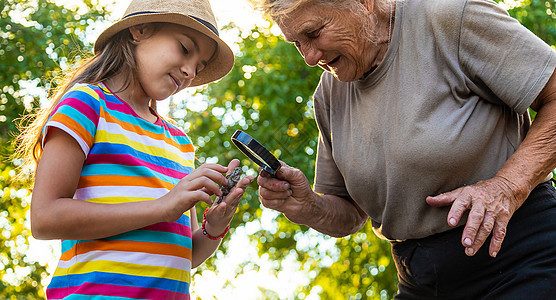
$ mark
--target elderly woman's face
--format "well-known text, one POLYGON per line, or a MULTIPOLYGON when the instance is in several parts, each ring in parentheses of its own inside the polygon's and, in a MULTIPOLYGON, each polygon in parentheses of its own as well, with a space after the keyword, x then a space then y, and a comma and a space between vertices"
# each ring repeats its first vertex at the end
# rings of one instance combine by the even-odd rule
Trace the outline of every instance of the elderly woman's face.
POLYGON ((360 79, 365 73, 371 69, 373 60, 368 41, 361 35, 363 23, 361 17, 346 9, 339 9, 324 5, 308 4, 300 7, 286 18, 282 19, 279 25, 287 41, 295 44, 307 64, 311 66, 317 65, 334 75, 338 80, 346 82, 360 79))

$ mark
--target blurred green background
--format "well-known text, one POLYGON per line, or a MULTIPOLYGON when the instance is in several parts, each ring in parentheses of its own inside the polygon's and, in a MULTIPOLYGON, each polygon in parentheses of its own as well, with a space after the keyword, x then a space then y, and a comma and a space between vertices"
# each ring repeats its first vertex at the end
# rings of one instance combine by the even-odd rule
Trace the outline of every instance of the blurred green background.
MULTIPOLYGON (((51 258, 56 257, 56 249, 51 247, 32 251, 29 245, 37 243, 30 237, 28 215, 31 182, 13 181, 16 166, 22 162, 9 158, 13 151, 13 139, 17 132, 16 121, 38 108, 48 97, 47 90, 59 82, 58 76, 84 57, 91 55, 96 28, 119 17, 110 15, 112 3, 100 3, 96 0, 78 0, 65 3, 45 0, 0 0, 2 8, 0 22, 0 150, 0 228, 2 237, 0 245, 0 299, 45 299, 44 289, 53 267, 51 258)), ((207 162, 226 164, 233 158, 241 158, 245 173, 256 174, 256 167, 231 145, 230 137, 236 129, 242 129, 254 136, 283 161, 302 170, 312 181, 318 133, 313 117, 312 94, 319 80, 321 69, 307 67, 295 47, 284 42, 277 34, 276 27, 268 20, 245 30, 232 23, 224 26, 223 33, 237 37, 235 66, 231 73, 220 81, 196 90, 178 94, 167 101, 167 112, 191 138, 197 147, 197 165, 207 162)), ((241 286, 240 281, 245 278, 268 278, 281 282, 289 281, 289 289, 255 280, 250 283, 257 292, 243 299, 365 299, 391 299, 397 290, 396 270, 391 258, 389 244, 374 235, 369 224, 354 235, 339 239, 328 237, 306 227, 291 223, 283 216, 262 207, 258 201, 257 186, 254 182, 248 190, 232 223, 231 229, 217 253, 193 273, 192 296, 204 299, 227 298, 203 287, 208 284, 212 290, 230 291, 241 286), (237 250, 254 251, 255 259, 228 259, 237 250)), ((552 46, 556 45, 556 4, 552 1, 499 1, 514 17, 552 46)), ((204 203, 198 205, 199 218, 204 210, 204 203)))

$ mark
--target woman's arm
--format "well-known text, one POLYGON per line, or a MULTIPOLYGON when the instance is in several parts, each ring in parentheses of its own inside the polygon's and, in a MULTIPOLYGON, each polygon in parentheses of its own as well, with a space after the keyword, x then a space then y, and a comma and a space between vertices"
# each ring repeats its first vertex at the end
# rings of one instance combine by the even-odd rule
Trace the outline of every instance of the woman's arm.
POLYGON ((305 175, 299 170, 291 167, 282 162, 282 166, 277 173, 277 178, 270 177, 266 172, 262 172, 257 180, 259 186, 259 199, 264 206, 278 211, 282 213, 291 221, 298 224, 306 225, 322 233, 336 237, 342 237, 356 232, 364 225, 368 218, 365 212, 359 207, 352 200, 333 195, 319 195, 312 190, 309 182, 305 175))
POLYGON ((493 178, 434 197, 428 197, 427 201, 430 205, 437 206, 452 205, 448 218, 448 223, 453 226, 457 224, 465 211, 470 210, 468 219, 462 237, 462 243, 466 248, 467 255, 474 255, 492 231, 492 237, 489 249, 491 256, 495 257, 499 250, 506 234, 506 227, 512 215, 524 202, 533 188, 544 180, 556 166, 556 72, 554 72, 546 85, 531 106, 537 114, 524 140, 493 178))
POLYGON ((177 186, 164 196, 156 200, 119 204, 102 204, 73 199, 79 180, 85 156, 77 142, 68 134, 57 128, 51 128, 42 156, 37 169, 31 204, 31 227, 33 236, 38 239, 93 239, 102 238, 126 232, 160 222, 171 222, 177 220, 183 213, 200 200, 212 204, 209 194, 221 195, 217 182, 225 185, 226 179, 221 173, 226 172, 227 168, 219 165, 204 165, 193 172, 180 181, 177 186))

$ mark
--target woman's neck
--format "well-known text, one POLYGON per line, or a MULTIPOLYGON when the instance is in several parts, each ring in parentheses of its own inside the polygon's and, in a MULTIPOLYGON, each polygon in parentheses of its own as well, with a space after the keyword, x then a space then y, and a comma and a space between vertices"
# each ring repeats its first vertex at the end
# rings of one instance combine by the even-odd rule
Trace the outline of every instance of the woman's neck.
POLYGON ((367 75, 375 69, 379 65, 383 62, 390 45, 394 29, 395 9, 395 1, 391 1, 388 6, 381 11, 377 12, 379 21, 376 23, 381 24, 376 29, 376 39, 374 42, 370 41, 370 47, 376 49, 375 51, 374 60, 371 64, 371 69, 365 74, 367 75))

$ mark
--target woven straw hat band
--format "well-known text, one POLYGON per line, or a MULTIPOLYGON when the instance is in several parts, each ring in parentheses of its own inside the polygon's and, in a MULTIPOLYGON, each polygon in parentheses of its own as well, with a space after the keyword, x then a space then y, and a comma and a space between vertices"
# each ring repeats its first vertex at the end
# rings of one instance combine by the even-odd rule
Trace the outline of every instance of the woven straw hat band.
POLYGON ((215 19, 209 1, 205 0, 188 1, 186 0, 179 1, 159 0, 133 0, 125 12, 122 18, 123 19, 136 14, 161 13, 179 13, 187 15, 195 19, 199 19, 212 25, 213 28, 209 28, 212 30, 217 28, 215 19))

